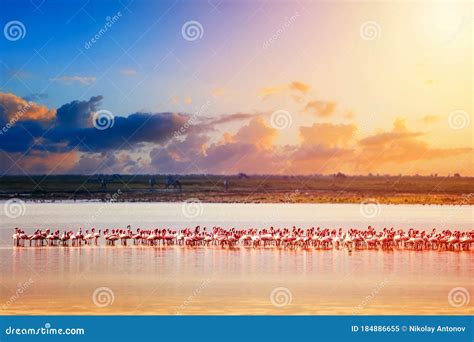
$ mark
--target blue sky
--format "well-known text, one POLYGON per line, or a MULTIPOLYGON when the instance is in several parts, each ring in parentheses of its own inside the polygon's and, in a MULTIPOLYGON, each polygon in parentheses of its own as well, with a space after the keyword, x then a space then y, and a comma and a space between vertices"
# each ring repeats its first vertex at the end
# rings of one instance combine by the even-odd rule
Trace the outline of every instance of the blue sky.
POLYGON ((282 172, 325 173, 329 172, 442 173, 459 172, 473 175, 471 118, 472 108, 472 29, 472 4, 455 1, 441 4, 323 1, 190 1, 0 0, 0 27, 5 30, 0 38, 0 124, 9 129, 0 136, 0 160, 8 166, 2 172, 115 172, 189 172, 189 166, 196 172, 282 172), (116 125, 103 133, 94 130, 90 121, 98 110, 106 110, 118 119, 116 125), (25 106, 25 99, 36 102, 11 130, 6 125, 18 119, 17 106, 25 106), (197 111, 199 117, 184 134, 169 140, 173 132, 180 129, 197 111), (24 27, 24 36, 17 40, 8 29, 18 20, 24 27), (289 124, 283 130, 272 120, 276 114, 286 113, 289 124), (447 155, 463 159, 459 164, 442 162, 447 155), (64 159, 69 161, 58 168, 47 166, 55 159, 59 165, 64 159), (379 156, 384 149, 390 149, 392 154, 379 156), (199 34, 184 30, 187 26, 193 27, 199 34), (67 122, 77 123, 74 129, 67 122), (106 166, 101 162, 106 154, 106 166), (394 143, 400 150, 390 148, 394 143))

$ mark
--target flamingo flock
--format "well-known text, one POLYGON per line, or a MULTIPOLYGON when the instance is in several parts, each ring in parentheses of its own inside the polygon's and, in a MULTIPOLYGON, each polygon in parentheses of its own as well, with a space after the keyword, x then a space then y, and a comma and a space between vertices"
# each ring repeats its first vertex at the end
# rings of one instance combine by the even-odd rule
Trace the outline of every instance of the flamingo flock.
POLYGON ((31 234, 26 234, 24 230, 16 227, 13 237, 14 246, 21 247, 28 246, 32 247, 51 246, 77 246, 98 245, 100 237, 104 239, 106 245, 111 246, 118 244, 125 246, 130 244, 148 246, 214 246, 227 247, 244 246, 257 248, 262 247, 300 248, 361 250, 366 249, 379 249, 388 250, 395 249, 453 251, 469 251, 474 243, 474 229, 468 232, 445 230, 438 232, 435 228, 430 231, 410 229, 406 232, 402 229, 386 228, 380 231, 370 226, 365 230, 353 228, 344 233, 342 229, 314 228, 305 229, 294 226, 290 228, 271 228, 226 229, 219 227, 214 227, 210 230, 197 226, 193 229, 140 229, 132 230, 130 225, 123 229, 108 229, 95 231, 95 228, 83 231, 81 227, 76 233, 72 231, 56 231, 37 229, 31 234))

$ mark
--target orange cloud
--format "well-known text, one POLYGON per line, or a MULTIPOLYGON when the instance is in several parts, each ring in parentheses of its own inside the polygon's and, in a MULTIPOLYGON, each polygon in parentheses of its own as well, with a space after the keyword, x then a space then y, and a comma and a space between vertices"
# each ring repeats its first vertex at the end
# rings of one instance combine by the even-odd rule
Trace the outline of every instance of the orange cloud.
POLYGON ((259 91, 259 95, 262 99, 266 99, 270 96, 276 94, 282 93, 284 91, 285 87, 279 86, 275 86, 277 87, 268 87, 264 88, 259 91))
POLYGON ((300 136, 302 140, 302 145, 320 145, 330 147, 347 146, 354 138, 357 128, 354 124, 337 124, 339 125, 328 123, 317 123, 309 127, 300 127, 300 136))
POLYGON ((321 101, 317 100, 315 101, 311 101, 307 103, 304 109, 304 111, 309 112, 319 117, 329 117, 335 112, 336 104, 335 102, 327 101, 321 101))
POLYGON ((290 89, 298 91, 303 93, 307 93, 310 89, 310 87, 309 85, 302 82, 296 81, 293 82, 289 84, 289 86, 290 89))
POLYGON ((59 153, 49 153, 39 152, 28 155, 22 158, 19 163, 20 167, 25 170, 32 174, 45 174, 49 173, 54 174, 61 174, 68 173, 76 164, 78 160, 78 155, 76 151, 69 151, 71 152, 59 153))
MULTIPOLYGON (((310 87, 308 84, 298 81, 294 81, 290 83, 278 86, 267 87, 260 90, 258 95, 264 100, 273 95, 284 93, 290 91, 297 91, 298 93, 305 94, 310 91, 310 87)), ((293 96, 297 100, 301 99, 297 96, 293 96)))
POLYGON ((258 117, 251 120, 248 125, 244 126, 235 134, 234 139, 237 142, 241 142, 247 144, 251 144, 256 146, 262 149, 269 149, 273 145, 275 140, 277 137, 277 130, 271 127, 266 124, 263 118, 258 117))
POLYGON ((439 121, 440 119, 440 117, 436 115, 425 115, 421 120, 423 123, 428 124, 434 123, 439 121))
POLYGON ((56 109, 49 109, 45 106, 37 104, 31 101, 27 101, 13 94, 9 93, 0 93, 0 116, 4 116, 6 121, 13 120, 17 120, 17 121, 30 119, 33 120, 38 120, 45 121, 50 120, 54 117, 56 113, 56 109))

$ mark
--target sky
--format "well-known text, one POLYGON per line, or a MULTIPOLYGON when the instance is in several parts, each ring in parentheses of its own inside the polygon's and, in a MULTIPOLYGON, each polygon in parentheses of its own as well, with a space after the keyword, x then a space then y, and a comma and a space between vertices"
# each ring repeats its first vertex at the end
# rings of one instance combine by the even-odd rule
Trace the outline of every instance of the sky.
POLYGON ((85 174, 108 173, 150 174, 154 173, 199 174, 329 174, 339 172, 351 174, 459 174, 474 176, 473 153, 473 6, 472 2, 334 1, 188 1, 0 0, 0 102, 0 174, 85 174))

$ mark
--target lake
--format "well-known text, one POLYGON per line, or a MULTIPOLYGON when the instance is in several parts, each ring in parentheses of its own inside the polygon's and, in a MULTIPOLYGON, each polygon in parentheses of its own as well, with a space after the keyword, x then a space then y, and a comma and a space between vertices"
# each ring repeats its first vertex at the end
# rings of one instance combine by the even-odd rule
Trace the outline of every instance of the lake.
POLYGON ((4 314, 283 314, 473 314, 470 296, 473 292, 474 256, 473 251, 453 252, 395 250, 391 251, 366 250, 362 251, 298 249, 236 247, 229 250, 217 247, 147 246, 106 246, 13 248, 11 237, 14 227, 19 226, 29 232, 36 228, 71 229, 76 230, 80 227, 113 228, 131 224, 133 229, 162 227, 183 228, 197 225, 246 228, 267 226, 282 227, 286 226, 343 228, 375 226, 378 230, 384 227, 427 229, 437 228, 472 230, 473 206, 376 205, 334 204, 202 204, 191 201, 187 203, 113 203, 88 202, 66 203, 25 203, 19 217, 7 217, 3 209, 0 224, 0 305, 4 314))

